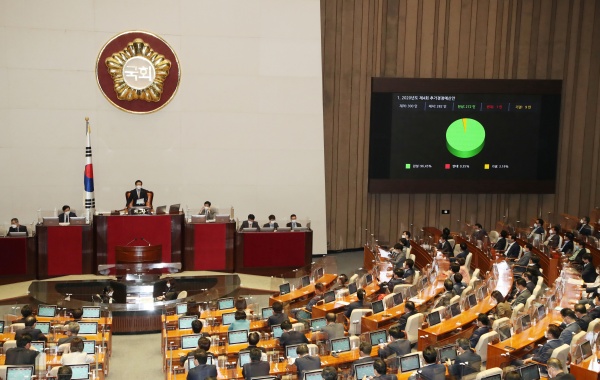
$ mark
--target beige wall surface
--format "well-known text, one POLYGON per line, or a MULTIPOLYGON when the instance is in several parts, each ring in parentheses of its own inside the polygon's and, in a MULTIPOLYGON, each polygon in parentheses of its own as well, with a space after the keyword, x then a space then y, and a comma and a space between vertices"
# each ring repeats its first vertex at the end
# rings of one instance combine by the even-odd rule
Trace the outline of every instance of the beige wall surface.
POLYGON ((320 8, 318 0, 130 1, 31 0, 27 1, 0 0, 0 216, 0 226, 6 228, 12 216, 19 217, 24 225, 37 220, 38 208, 47 214, 67 203, 80 212, 83 206, 83 177, 86 115, 91 121, 97 211, 106 211, 124 207, 124 192, 133 188, 135 179, 143 179, 144 187, 155 192, 155 205, 179 203, 195 212, 208 199, 218 208, 235 207, 236 217, 243 219, 251 212, 263 223, 272 212, 284 223, 293 212, 302 220, 310 219, 314 230, 314 253, 326 253, 326 239, 320 8), (172 46, 179 58, 182 73, 180 88, 172 102, 160 111, 146 115, 129 114, 114 107, 103 97, 96 83, 95 64, 100 49, 113 36, 126 30, 144 30, 159 35, 172 46))
MULTIPOLYGON (((579 0, 321 0, 323 63, 325 155, 328 233, 331 249, 360 247, 371 233, 382 242, 395 242, 405 228, 419 235, 421 226, 447 226, 456 231, 464 223, 480 222, 490 231, 499 220, 506 220, 516 226, 526 227, 530 220, 538 215, 555 223, 560 222, 560 214, 589 215, 600 203, 600 2, 579 0), (370 78, 379 76, 413 78, 544 79, 562 79, 563 86, 556 194, 371 194, 367 193, 370 102, 370 78), (451 215, 440 215, 440 209, 451 209, 451 215)), ((508 155, 510 142, 506 141, 508 155)))

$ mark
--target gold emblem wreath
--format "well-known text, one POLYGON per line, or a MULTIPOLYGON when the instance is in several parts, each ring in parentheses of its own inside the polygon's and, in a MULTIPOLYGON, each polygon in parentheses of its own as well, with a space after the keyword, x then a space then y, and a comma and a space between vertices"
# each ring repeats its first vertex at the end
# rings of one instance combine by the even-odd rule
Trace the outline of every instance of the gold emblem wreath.
POLYGON ((133 40, 135 41, 129 43, 126 48, 121 51, 115 53, 110 57, 105 59, 105 63, 114 82, 114 89, 117 95, 118 99, 129 101, 140 99, 149 102, 159 102, 163 91, 163 84, 168 76, 171 65, 171 61, 165 58, 165 56, 156 52, 146 43, 140 37, 133 40), (137 90, 130 87, 125 81, 123 75, 123 69, 126 62, 131 58, 137 56, 144 57, 150 61, 154 67, 155 71, 155 78, 152 84, 141 90, 137 90))

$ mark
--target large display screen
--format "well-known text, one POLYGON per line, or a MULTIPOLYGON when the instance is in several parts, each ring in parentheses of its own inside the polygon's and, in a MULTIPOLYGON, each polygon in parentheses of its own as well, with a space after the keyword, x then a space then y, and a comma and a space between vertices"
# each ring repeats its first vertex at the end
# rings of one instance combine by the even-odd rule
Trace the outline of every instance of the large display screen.
POLYGON ((547 80, 487 80, 372 78, 369 169, 369 191, 373 193, 555 193, 562 82, 547 80))

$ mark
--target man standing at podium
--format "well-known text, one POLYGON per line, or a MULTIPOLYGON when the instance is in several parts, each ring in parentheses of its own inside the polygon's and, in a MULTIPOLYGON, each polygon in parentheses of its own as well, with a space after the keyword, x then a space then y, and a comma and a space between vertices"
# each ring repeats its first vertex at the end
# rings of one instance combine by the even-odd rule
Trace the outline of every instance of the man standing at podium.
POLYGON ((149 195, 147 190, 142 187, 142 180, 136 180, 135 185, 135 189, 130 191, 129 199, 127 201, 127 208, 129 209, 133 207, 146 207, 144 206, 150 207, 149 202, 149 195))
POLYGON ((11 218, 11 226, 10 226, 8 231, 7 236, 10 236, 11 232, 23 232, 27 233, 27 229, 26 226, 22 226, 19 224, 19 220, 17 218, 13 218, 12 220, 11 218))

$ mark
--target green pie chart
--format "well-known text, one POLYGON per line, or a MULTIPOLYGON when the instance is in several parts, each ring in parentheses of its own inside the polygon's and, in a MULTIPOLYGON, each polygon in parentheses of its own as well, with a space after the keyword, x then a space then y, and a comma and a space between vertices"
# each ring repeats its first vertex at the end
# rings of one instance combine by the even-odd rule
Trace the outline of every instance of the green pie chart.
POLYGON ((446 143, 448 151, 455 156, 459 158, 470 158, 480 153, 483 148, 485 141, 485 130, 482 124, 476 120, 468 118, 462 118, 451 123, 446 132, 446 143))

